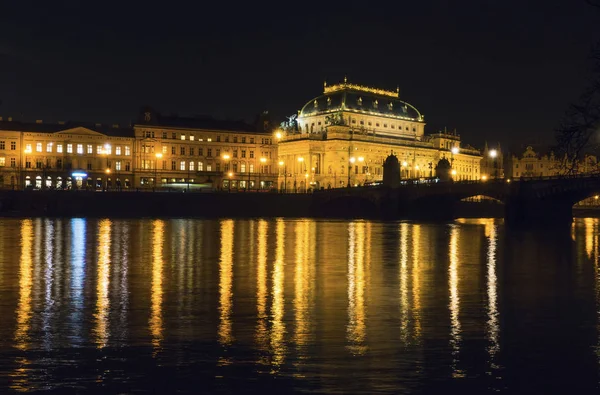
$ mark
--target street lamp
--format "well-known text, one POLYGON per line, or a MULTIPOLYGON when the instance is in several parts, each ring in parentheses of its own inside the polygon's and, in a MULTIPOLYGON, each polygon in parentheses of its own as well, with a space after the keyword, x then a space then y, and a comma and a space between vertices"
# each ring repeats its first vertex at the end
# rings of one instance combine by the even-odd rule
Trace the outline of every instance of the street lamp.
POLYGON ((356 159, 355 157, 350 157, 349 159, 349 163, 350 163, 348 167, 349 167, 348 172, 348 177, 347 186, 350 187, 351 187, 351 177, 352 165, 355 163, 356 159))
MULTIPOLYGON (((302 172, 303 166, 302 168, 303 161, 304 163, 304 158, 302 157, 298 157, 298 162, 300 162, 300 172, 302 172)), ((297 172, 294 172, 294 184, 295 192, 297 192, 296 178, 297 172)))
POLYGON ((229 165, 228 161, 230 160, 230 155, 228 154, 223 154, 222 157, 222 159, 226 162, 225 167, 225 171, 228 171, 229 169, 229 165))
POLYGON ((230 194, 231 190, 231 186, 233 174, 234 173, 230 172, 228 174, 229 178, 228 187, 228 191, 230 194))
POLYGON ((157 176, 158 162, 163 156, 163 154, 161 153, 156 153, 155 155, 156 159, 155 168, 154 187, 156 188, 157 182, 157 176))
POLYGON ((259 175, 259 182, 258 189, 261 190, 263 189, 261 183, 261 173, 263 173, 265 164, 267 162, 267 158, 263 157, 260 158, 261 165, 259 175))
POLYGON ((498 176, 498 172, 496 164, 497 152, 495 149, 493 149, 489 151, 489 156, 491 157, 493 161, 493 165, 495 177, 493 178, 497 178, 498 176))
POLYGON ((111 171, 111 169, 110 168, 106 168, 105 172, 107 176, 106 177, 106 184, 105 191, 108 191, 108 176, 110 175, 111 171))
MULTIPOLYGON (((32 149, 31 148, 27 148, 24 150, 25 156, 25 167, 27 170, 27 166, 28 160, 27 155, 31 154, 32 153, 32 149)), ((23 183, 24 187, 27 187, 27 185, 25 185, 25 181, 23 179, 23 183)), ((22 177, 27 177, 25 176, 24 176, 22 177)), ((27 174, 26 172, 25 174, 27 174)))
POLYGON ((452 169, 451 172, 453 182, 455 177, 457 173, 458 172, 454 169, 452 169))
POLYGON ((283 192, 286 193, 287 185, 287 168, 284 161, 279 161, 278 166, 279 164, 280 170, 282 166, 283 167, 284 173, 284 185, 283 192))

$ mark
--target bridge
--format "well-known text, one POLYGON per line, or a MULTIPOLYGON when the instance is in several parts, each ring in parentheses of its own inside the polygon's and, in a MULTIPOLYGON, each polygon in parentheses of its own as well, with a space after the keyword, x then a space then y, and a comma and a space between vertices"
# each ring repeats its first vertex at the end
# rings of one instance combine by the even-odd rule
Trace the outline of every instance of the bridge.
POLYGON ((395 189, 383 186, 369 187, 341 188, 315 192, 313 200, 313 211, 322 215, 364 216, 395 219, 449 219, 454 218, 456 203, 463 199, 481 195, 496 199, 504 204, 506 224, 515 226, 572 223, 572 208, 577 202, 600 193, 600 174, 563 177, 549 177, 508 181, 504 179, 481 181, 472 181, 405 184, 395 189))

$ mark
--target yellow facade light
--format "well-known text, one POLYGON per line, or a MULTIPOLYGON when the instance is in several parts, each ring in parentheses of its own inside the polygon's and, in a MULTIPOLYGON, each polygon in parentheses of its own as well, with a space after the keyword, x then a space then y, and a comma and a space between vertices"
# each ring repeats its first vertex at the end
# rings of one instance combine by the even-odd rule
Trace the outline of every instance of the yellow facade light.
POLYGON ((155 155, 157 159, 161 159, 163 156, 163 154, 161 153, 156 153, 155 155))
POLYGON ((482 175, 481 178, 482 181, 486 181, 487 180, 487 176, 486 175, 482 175))
POLYGON ((278 165, 279 163, 279 166, 284 166, 285 162, 284 164, 284 161, 279 161, 278 165))
POLYGON ((260 160, 260 162, 265 163, 266 163, 267 159, 265 157, 261 157, 260 160))
POLYGON ((226 154, 223 154, 222 158, 225 160, 229 160, 230 159, 230 155, 226 154))

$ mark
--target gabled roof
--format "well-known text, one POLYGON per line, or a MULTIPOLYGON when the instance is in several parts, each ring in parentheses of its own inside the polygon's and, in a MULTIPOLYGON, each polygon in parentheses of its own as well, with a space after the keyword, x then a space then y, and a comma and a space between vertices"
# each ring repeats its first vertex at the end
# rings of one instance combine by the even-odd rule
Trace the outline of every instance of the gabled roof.
POLYGON ((0 130, 11 131, 39 133, 57 133, 98 134, 116 137, 134 137, 133 128, 85 122, 76 122, 70 121, 66 122, 54 123, 11 121, 2 120, 0 123, 0 130))

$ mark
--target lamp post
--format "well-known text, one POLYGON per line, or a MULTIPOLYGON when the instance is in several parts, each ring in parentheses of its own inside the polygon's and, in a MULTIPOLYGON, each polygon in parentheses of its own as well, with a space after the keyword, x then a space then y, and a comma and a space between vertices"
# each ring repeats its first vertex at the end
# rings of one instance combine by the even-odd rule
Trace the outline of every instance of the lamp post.
MULTIPOLYGON (((453 176, 456 175, 456 172, 453 165, 454 159, 454 155, 457 155, 459 151, 459 147, 455 146, 451 148, 451 168, 453 173, 452 174, 453 176)), ((454 177, 453 178, 454 180, 454 177)))
POLYGON ((229 169, 229 162, 230 158, 231 158, 229 154, 224 154, 223 153, 222 158, 225 162, 225 166, 224 164, 225 169, 223 170, 228 171, 229 169))
POLYGON ((259 177, 258 190, 262 190, 261 179, 261 173, 262 173, 264 169, 264 165, 267 161, 267 158, 263 157, 260 158, 261 165, 259 173, 259 177))
POLYGON ((111 169, 110 168, 106 168, 105 172, 106 174, 106 182, 105 191, 108 191, 108 176, 110 175, 111 171, 111 169))
POLYGON ((231 186, 233 174, 234 173, 230 172, 228 174, 229 178, 228 187, 228 193, 232 192, 231 191, 231 186))
POLYGON ((161 153, 156 153, 155 156, 156 157, 155 168, 154 186, 155 189, 157 185, 157 176, 158 164, 159 160, 163 157, 163 154, 161 153))
MULTIPOLYGON (((25 169, 29 168, 27 167, 28 159, 27 155, 31 154, 32 152, 31 148, 27 148, 24 150, 25 156, 25 169)), ((25 182, 26 176, 22 176, 24 177, 23 184, 26 189, 27 186, 25 182)), ((25 174, 28 174, 28 172, 26 169, 25 174)))
POLYGON ((403 161, 401 165, 402 169, 405 169, 402 172, 406 171, 406 176, 407 180, 409 178, 407 166, 408 166, 408 163, 405 161, 403 161))
POLYGON ((494 171, 494 178, 498 178, 498 173, 496 164, 497 152, 495 149, 493 149, 489 151, 489 156, 492 158, 494 171))
POLYGON ((286 193, 287 185, 287 168, 284 161, 279 161, 278 166, 279 164, 280 170, 283 166, 284 174, 284 185, 283 192, 286 193))
MULTIPOLYGON (((298 161, 300 164, 300 172, 302 172, 302 165, 304 162, 304 158, 302 157, 298 157, 298 161)), ((297 172, 294 172, 294 182, 295 192, 297 193, 296 176, 297 172)))
POLYGON ((360 156, 358 158, 358 162, 362 165, 364 162, 364 157, 360 156))
POLYGON ((350 157, 349 160, 349 164, 347 186, 349 189, 351 186, 351 177, 352 165, 355 163, 356 159, 355 157, 350 157))

